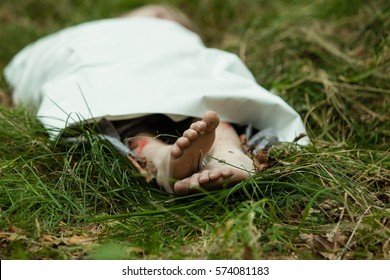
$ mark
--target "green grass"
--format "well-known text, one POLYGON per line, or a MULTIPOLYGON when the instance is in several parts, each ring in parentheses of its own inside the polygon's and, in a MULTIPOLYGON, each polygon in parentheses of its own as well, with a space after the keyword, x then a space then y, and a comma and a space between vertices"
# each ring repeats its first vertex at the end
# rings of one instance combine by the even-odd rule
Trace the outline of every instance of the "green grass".
MULTIPOLYGON (((28 109, 0 106, 0 259, 304 259, 390 259, 390 178, 389 165, 390 39, 390 6, 388 1, 308 1, 267 0, 193 1, 164 1, 181 9, 194 19, 207 45, 237 53, 251 69, 259 83, 281 96, 298 111, 304 120, 313 144, 300 149, 288 143, 270 150, 271 167, 230 189, 185 197, 171 197, 145 182, 126 159, 121 156, 108 144, 87 133, 87 142, 72 145, 63 141, 52 142, 28 109)), ((16 52, 31 41, 66 26, 93 19, 114 16, 126 10, 153 1, 27 0, 3 0, 0 4, 0 68, 4 67, 16 52)), ((0 88, 7 89, 4 79, 0 78, 0 88)))

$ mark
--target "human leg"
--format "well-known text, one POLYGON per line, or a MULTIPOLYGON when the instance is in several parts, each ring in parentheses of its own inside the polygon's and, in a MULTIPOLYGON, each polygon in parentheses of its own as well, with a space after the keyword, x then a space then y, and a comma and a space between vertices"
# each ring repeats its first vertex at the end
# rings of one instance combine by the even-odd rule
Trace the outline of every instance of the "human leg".
POLYGON ((219 123, 219 119, 216 113, 212 111, 207 111, 201 120, 194 122, 173 145, 167 145, 151 134, 141 133, 132 139, 130 143, 130 148, 141 158, 145 158, 153 163, 157 170, 156 178, 158 185, 162 186, 167 192, 174 193, 173 186, 176 180, 183 179, 199 171, 202 166, 203 159, 211 149, 215 139, 215 131, 219 123))

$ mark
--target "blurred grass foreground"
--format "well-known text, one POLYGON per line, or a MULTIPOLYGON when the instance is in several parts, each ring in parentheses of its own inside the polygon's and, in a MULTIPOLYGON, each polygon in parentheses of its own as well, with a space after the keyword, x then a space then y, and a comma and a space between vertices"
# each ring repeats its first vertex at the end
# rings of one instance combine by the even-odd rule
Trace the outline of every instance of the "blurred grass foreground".
POLYGON ((390 183, 389 162, 390 40, 390 2, 385 0, 363 1, 256 0, 148 1, 114 0, 110 1, 40 0, 1 0, 0 5, 0 66, 1 70, 21 48, 42 36, 71 25, 90 20, 116 16, 141 4, 166 3, 181 9, 193 19, 208 46, 222 49, 238 54, 251 70, 259 83, 284 98, 304 119, 312 145, 298 149, 292 145, 282 145, 269 150, 265 169, 246 181, 221 191, 178 198, 166 195, 144 181, 127 160, 121 156, 106 142, 88 136, 86 142, 72 145, 51 140, 28 108, 10 107, 9 90, 4 78, 0 76, 0 259, 390 259, 390 183))

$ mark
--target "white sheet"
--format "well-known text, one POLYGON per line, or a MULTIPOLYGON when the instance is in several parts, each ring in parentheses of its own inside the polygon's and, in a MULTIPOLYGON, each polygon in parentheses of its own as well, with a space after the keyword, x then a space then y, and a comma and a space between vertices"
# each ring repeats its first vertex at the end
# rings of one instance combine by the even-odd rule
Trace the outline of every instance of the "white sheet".
MULTIPOLYGON (((54 137, 62 129, 76 122, 93 119, 98 120, 103 117, 109 120, 119 120, 137 117, 154 113, 164 113, 176 121, 188 116, 201 117, 206 110, 211 109, 216 111, 224 121, 242 124, 250 124, 259 129, 273 127, 281 141, 291 141, 297 136, 305 131, 301 118, 286 102, 257 84, 251 73, 236 55, 223 51, 204 47, 198 35, 171 21, 151 18, 134 17, 128 18, 99 20, 74 26, 45 37, 30 45, 18 53, 5 69, 5 77, 13 89, 13 98, 17 104, 34 105, 37 109, 37 117, 54 137)), ((300 143, 305 143, 308 139, 303 139, 300 143)))

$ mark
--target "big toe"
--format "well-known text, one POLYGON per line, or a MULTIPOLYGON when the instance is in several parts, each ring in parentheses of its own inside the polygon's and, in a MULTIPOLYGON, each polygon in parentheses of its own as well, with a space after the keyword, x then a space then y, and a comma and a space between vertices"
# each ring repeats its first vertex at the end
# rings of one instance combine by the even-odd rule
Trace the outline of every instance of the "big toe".
POLYGON ((176 182, 174 185, 174 190, 175 194, 181 196, 181 195, 185 195, 189 194, 190 190, 190 186, 191 180, 190 178, 187 178, 176 182))
POLYGON ((220 121, 218 116, 216 113, 216 112, 209 110, 204 115, 202 120, 207 124, 206 132, 211 132, 215 130, 219 124, 219 120, 220 121))

